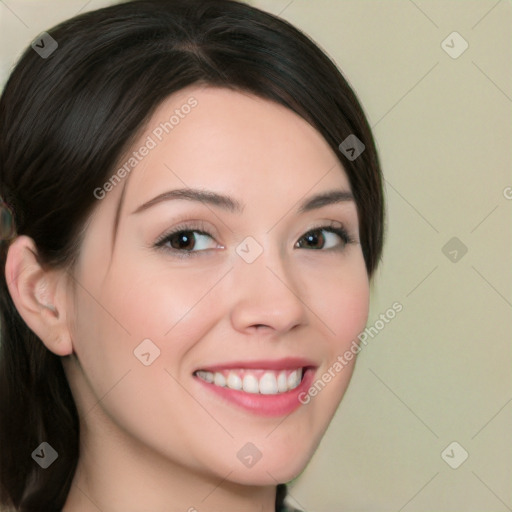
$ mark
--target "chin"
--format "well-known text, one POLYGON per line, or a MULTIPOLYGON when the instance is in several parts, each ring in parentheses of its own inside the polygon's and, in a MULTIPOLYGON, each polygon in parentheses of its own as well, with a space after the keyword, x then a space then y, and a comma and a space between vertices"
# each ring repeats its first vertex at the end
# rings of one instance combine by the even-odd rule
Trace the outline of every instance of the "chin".
POLYGON ((263 452, 260 459, 251 466, 245 468, 242 463, 238 465, 229 477, 231 481, 246 485, 274 485, 291 481, 302 473, 310 460, 316 447, 305 447, 303 443, 291 443, 282 450, 273 450, 266 457, 263 452))
POLYGON ((235 483, 251 486, 274 486, 280 483, 286 483, 299 476, 306 467, 306 463, 303 464, 288 466, 287 467, 273 466, 272 465, 256 469, 256 467, 245 469, 238 469, 229 475, 229 480, 235 483))

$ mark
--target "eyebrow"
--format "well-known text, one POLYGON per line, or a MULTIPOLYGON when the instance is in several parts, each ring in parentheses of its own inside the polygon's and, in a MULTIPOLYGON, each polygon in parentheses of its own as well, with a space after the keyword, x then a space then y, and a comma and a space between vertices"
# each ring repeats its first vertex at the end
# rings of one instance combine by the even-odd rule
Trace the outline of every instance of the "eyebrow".
MULTIPOLYGON (((177 189, 165 192, 144 203, 134 210, 131 214, 139 213, 146 210, 155 205, 164 201, 182 199, 206 203, 223 209, 231 212, 241 214, 244 209, 244 205, 232 197, 211 191, 187 188, 188 189, 177 189)), ((354 196, 349 190, 335 189, 316 194, 308 198, 301 203, 298 208, 298 213, 303 213, 332 204, 354 201, 354 196)))

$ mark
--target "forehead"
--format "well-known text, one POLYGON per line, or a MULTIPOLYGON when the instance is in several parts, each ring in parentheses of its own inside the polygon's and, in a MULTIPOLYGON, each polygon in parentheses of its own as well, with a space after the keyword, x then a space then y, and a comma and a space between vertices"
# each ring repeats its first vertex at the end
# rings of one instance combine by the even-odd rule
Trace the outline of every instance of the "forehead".
POLYGON ((336 155, 320 134, 300 116, 283 106, 247 93, 221 88, 196 86, 184 89, 166 99, 154 113, 132 150, 145 154, 130 173, 129 181, 123 202, 131 212, 139 203, 166 189, 190 187, 227 191, 250 202, 251 196, 264 191, 266 195, 275 194, 278 199, 291 193, 300 197, 321 180, 324 187, 336 185, 349 189, 348 180, 336 155))

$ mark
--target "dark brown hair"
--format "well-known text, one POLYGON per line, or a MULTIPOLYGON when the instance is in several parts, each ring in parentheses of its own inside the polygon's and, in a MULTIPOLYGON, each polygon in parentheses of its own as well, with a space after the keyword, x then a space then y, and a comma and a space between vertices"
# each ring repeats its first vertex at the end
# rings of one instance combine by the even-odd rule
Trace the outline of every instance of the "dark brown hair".
MULTIPOLYGON (((318 130, 338 156, 347 174, 358 210, 361 244, 368 275, 372 276, 381 256, 384 226, 384 203, 380 165, 371 130, 354 92, 335 65, 308 37, 284 20, 243 3, 230 0, 136 0, 86 13, 64 22, 48 31, 59 47, 44 57, 31 46, 26 49, 10 76, 0 99, 0 194, 13 213, 16 234, 32 237, 38 249, 38 258, 46 267, 72 269, 80 249, 85 223, 98 202, 92 191, 106 183, 118 161, 157 107, 169 95, 191 84, 207 84, 245 91, 276 102, 296 112, 318 130), (349 158, 337 147, 351 134, 366 146, 358 158, 349 158)), ((48 350, 21 318, 7 289, 5 264, 9 241, 0 242, 1 275, 0 280, 1 332, 0 359, 0 503, 20 511, 61 511, 68 494, 79 457, 79 417, 59 357, 48 350), (43 471, 32 459, 31 453, 44 440, 60 454, 56 462, 43 471)), ((282 505, 286 492, 285 485, 278 485, 277 502, 282 505)))

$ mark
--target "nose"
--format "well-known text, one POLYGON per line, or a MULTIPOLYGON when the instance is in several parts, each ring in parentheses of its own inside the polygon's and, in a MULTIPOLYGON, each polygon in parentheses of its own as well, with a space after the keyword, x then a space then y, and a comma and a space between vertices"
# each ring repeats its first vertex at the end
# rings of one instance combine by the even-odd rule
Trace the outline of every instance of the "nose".
POLYGON ((240 332, 261 331, 267 331, 271 334, 284 333, 306 323, 308 307, 304 302, 304 283, 293 267, 285 262, 282 257, 275 252, 266 249, 254 262, 248 263, 241 258, 235 258, 234 268, 231 274, 232 305, 231 314, 231 321, 234 328, 240 332))

